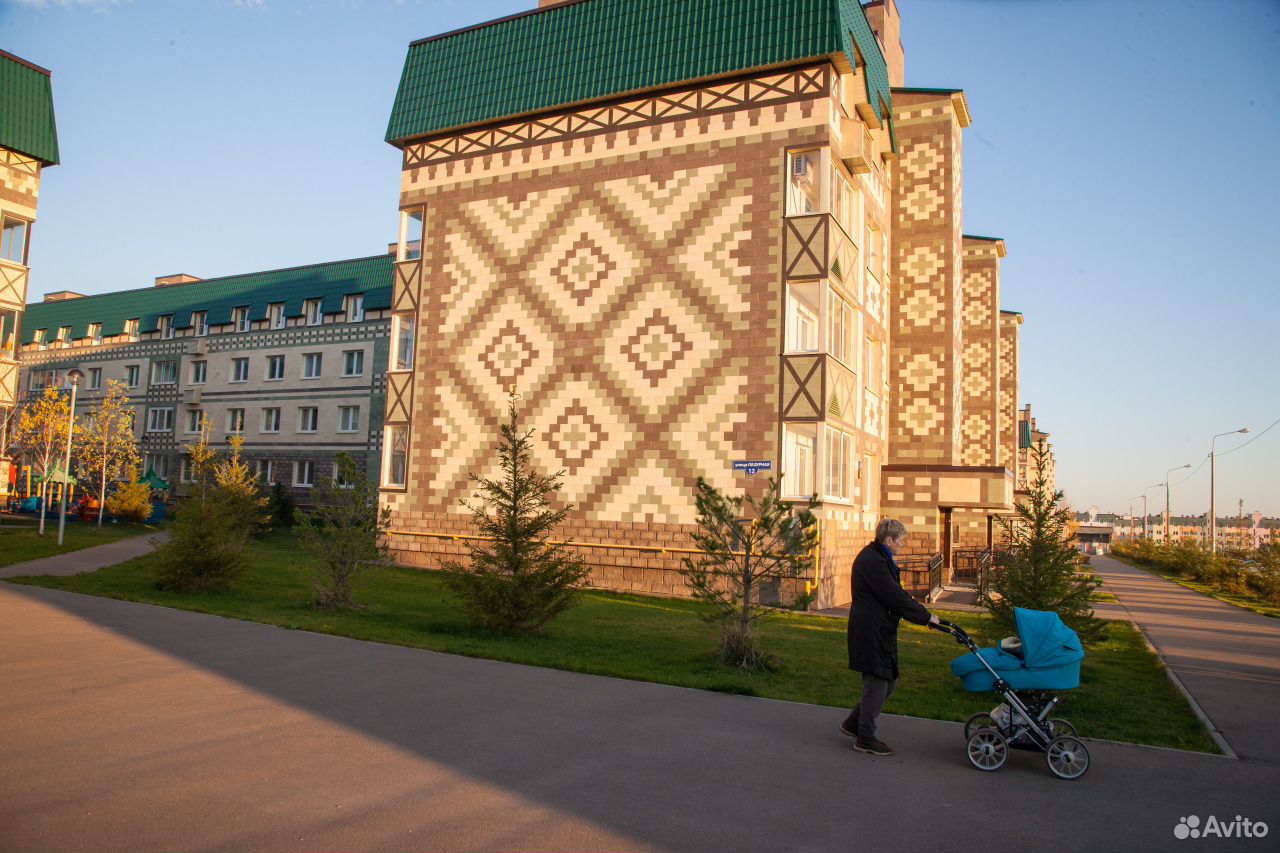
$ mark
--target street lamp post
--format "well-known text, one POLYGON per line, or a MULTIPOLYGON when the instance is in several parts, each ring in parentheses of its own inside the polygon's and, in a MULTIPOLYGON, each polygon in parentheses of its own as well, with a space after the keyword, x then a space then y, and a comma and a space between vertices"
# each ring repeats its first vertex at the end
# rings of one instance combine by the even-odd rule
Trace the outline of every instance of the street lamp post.
POLYGON ((1216 465, 1215 447, 1216 438, 1234 434, 1246 434, 1250 432, 1250 428, 1246 427, 1241 429, 1230 431, 1216 435, 1211 440, 1210 464, 1211 470, 1211 484, 1209 530, 1210 550, 1212 554, 1216 554, 1216 465))
POLYGON ((1166 474, 1166 480, 1164 484, 1166 489, 1165 529, 1165 545, 1171 544, 1171 535, 1170 526, 1171 522, 1170 499, 1170 480, 1169 475, 1174 471, 1180 470, 1192 467, 1190 463, 1169 469, 1166 474))
POLYGON ((1148 512, 1147 493, 1150 489, 1164 486, 1164 483, 1157 483, 1145 488, 1142 496, 1144 512, 1144 518, 1143 535, 1146 540, 1150 538, 1148 527, 1148 512))
POLYGON ((58 538, 58 545, 62 546, 64 538, 68 486, 70 477, 70 460, 74 422, 74 413, 78 383, 84 373, 78 369, 73 369, 68 372, 67 377, 71 382, 71 392, 68 423, 68 428, 64 459, 64 480, 61 492, 58 538))

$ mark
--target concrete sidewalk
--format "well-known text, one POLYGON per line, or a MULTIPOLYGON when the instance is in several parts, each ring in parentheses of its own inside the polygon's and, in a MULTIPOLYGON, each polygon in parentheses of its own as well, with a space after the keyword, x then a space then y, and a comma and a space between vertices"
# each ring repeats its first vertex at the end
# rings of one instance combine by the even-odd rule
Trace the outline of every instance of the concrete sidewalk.
POLYGON ((1168 666, 1191 694, 1233 751, 1243 759, 1267 762, 1280 772, 1280 737, 1277 730, 1280 713, 1280 621, 1212 598, 1106 556, 1093 556, 1090 565, 1104 579, 1103 591, 1116 595, 1116 604, 1098 603, 1094 609, 1100 617, 1129 619, 1138 624, 1168 666))
POLYGON ((168 531, 160 531, 150 535, 142 535, 35 560, 0 567, 0 579, 26 576, 49 575, 64 576, 94 571, 150 553, 155 547, 155 543, 165 541, 169 536, 168 531))
MULTIPOLYGON (((1090 773, 1074 784, 1052 778, 1039 754, 1016 753, 999 773, 983 774, 968 766, 959 724, 895 717, 884 718, 881 735, 900 750, 890 759, 856 754, 836 729, 842 710, 595 677, 381 645, 70 593, 0 584, 0 848, 7 850, 883 850, 1164 850, 1174 843, 1173 829, 1183 815, 1245 816, 1280 828, 1274 764, 1094 742, 1090 773)), ((1262 850, 1268 841, 1227 838, 1214 847, 1262 850)))

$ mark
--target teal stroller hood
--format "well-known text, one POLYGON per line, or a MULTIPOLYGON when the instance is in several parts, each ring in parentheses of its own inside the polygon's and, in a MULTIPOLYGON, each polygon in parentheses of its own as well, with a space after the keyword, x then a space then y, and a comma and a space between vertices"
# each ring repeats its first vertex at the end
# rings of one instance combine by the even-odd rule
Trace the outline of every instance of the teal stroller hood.
POLYGON ((997 677, 1002 678, 1012 689, 1041 690, 1062 690, 1078 688, 1080 679, 1080 667, 1084 652, 1078 635, 1064 623, 1056 613, 1015 608, 1015 620, 1021 643, 1020 653, 999 648, 982 648, 951 661, 952 673, 961 678, 965 690, 972 692, 988 692, 996 689, 997 677))

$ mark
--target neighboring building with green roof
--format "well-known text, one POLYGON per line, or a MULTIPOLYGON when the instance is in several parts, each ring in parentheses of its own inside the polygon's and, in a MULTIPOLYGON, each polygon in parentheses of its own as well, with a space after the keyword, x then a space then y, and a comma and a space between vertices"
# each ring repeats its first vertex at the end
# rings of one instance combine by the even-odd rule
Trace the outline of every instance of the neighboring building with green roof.
POLYGON ((383 255, 202 280, 187 274, 160 276, 152 287, 87 296, 60 290, 29 306, 20 333, 21 393, 30 398, 51 384, 65 386, 70 368, 84 372, 77 411, 86 417, 113 381, 124 383, 130 397, 145 468, 180 487, 188 476, 182 446, 197 437, 202 417, 208 419, 214 444, 222 445, 231 433, 245 436, 244 453, 267 487, 279 481, 304 502, 320 478, 334 476, 337 452, 351 454, 370 477, 376 476, 384 400, 393 258, 383 255))
MULTIPOLYGON (((29 244, 36 213, 42 169, 60 162, 49 71, 0 49, 0 419, 17 404, 19 372, 16 357, 17 337, 29 288, 29 244)), ((0 495, 7 494, 9 482, 9 459, 0 456, 0 495)))

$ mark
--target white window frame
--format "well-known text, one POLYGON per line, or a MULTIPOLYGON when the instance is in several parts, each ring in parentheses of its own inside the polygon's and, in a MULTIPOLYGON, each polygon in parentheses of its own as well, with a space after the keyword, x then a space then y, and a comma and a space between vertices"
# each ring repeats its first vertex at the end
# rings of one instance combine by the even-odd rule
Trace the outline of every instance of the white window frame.
POLYGON ((318 407, 312 406, 299 407, 298 426, 297 433, 310 434, 318 432, 318 407), (308 418, 308 413, 310 413, 311 427, 306 429, 306 422, 308 418))
POLYGON ((856 352, 853 348, 857 323, 853 306, 828 284, 827 315, 827 352, 856 374, 856 352))
POLYGON ((783 423, 783 497, 807 500, 817 493, 816 480, 820 469, 818 463, 818 437, 816 424, 783 423))
POLYGON ((280 433, 280 427, 282 412, 281 407, 265 407, 263 410, 262 425, 262 433, 280 433))
POLYGON ((297 488, 312 488, 314 485, 315 471, 315 463, 311 460, 295 460, 293 464, 293 486, 297 488), (307 476, 305 482, 300 475, 305 472, 307 476))
POLYGON ((192 313, 192 324, 195 336, 200 337, 207 336, 209 332, 208 317, 207 311, 198 311, 192 313))
POLYGON ((175 337, 174 315, 161 315, 158 320, 160 336, 162 340, 169 340, 175 337))
POLYGON ((241 333, 250 331, 250 310, 249 306, 236 306, 232 312, 232 319, 234 331, 241 333))
POLYGON ((185 434, 194 434, 199 433, 202 410, 198 409, 194 409, 187 412, 187 418, 184 430, 185 434))
POLYGON ((230 379, 229 383, 243 383, 248 381, 249 371, 249 357, 238 357, 232 359, 230 379))
POLYGON ((856 442, 853 436, 829 425, 824 424, 823 431, 824 480, 823 487, 825 497, 844 502, 853 502, 853 491, 851 473, 852 466, 856 463, 856 442))
POLYGON ((265 377, 265 381, 279 381, 285 379, 286 360, 285 356, 281 354, 267 356, 267 361, 265 377), (274 368, 278 366, 278 370, 274 368))
POLYGON ((363 375, 364 350, 362 349, 344 351, 344 371, 342 375, 345 377, 358 377, 363 375), (356 370, 351 372, 350 368, 354 360, 356 363, 356 370))
POLYGON ((136 318, 125 320, 124 329, 125 335, 132 341, 139 341, 140 320, 136 318))
POLYGON ((409 261, 421 259, 423 240, 425 233, 425 208, 418 207, 401 211, 400 224, 397 243, 397 261, 409 261), (414 222, 418 223, 415 228, 414 222))
POLYGON ((242 407, 227 408, 226 425, 226 432, 229 434, 245 434, 246 418, 245 416, 246 410, 242 407))
POLYGON ((268 307, 268 311, 269 327, 274 330, 282 329, 286 326, 285 309, 285 303, 271 303, 268 307))
POLYGON ((87 368, 87 383, 86 388, 89 390, 96 390, 102 388, 102 368, 97 367, 87 368))
POLYGON ((173 432, 174 406, 154 406, 147 409, 147 433, 164 432, 173 432))
POLYGON ((816 353, 822 350, 821 304, 822 296, 821 286, 817 283, 789 283, 787 293, 787 325, 784 343, 786 353, 816 353), (817 306, 809 306, 799 293, 801 288, 813 288, 817 290, 817 306))
POLYGON ((190 385, 203 385, 207 383, 208 368, 208 364, 207 360, 196 360, 191 362, 190 385))
POLYGON ((347 322, 363 322, 364 318, 364 294, 348 294, 345 298, 345 313, 347 322))
POLYGON ((304 301, 303 311, 306 325, 311 326, 323 324, 323 299, 308 299, 304 301))
POLYGON ((127 365, 125 368, 125 380, 127 388, 135 388, 139 387, 140 373, 140 365, 127 365))
POLYGON ((32 221, 6 212, 0 215, 0 257, 11 263, 27 266, 32 221), (16 223, 18 227, 12 227, 9 223, 16 223), (20 238, 15 239, 20 232, 20 238))
POLYGON ((821 147, 787 151, 786 174, 786 215, 791 216, 809 215, 823 212, 825 208, 824 151, 821 147), (816 191, 814 198, 806 189, 812 186, 816 191))
POLYGON ((268 459, 255 459, 255 477, 265 483, 274 483, 274 460, 268 459))
POLYGON ((177 362, 172 360, 162 360, 152 362, 152 373, 150 385, 167 385, 176 384, 178 380, 177 373, 177 362))
POLYGON ((303 354, 303 362, 302 379, 318 379, 322 377, 323 361, 323 353, 315 352, 303 354))
POLYGON ((398 314, 393 316, 391 342, 391 356, 390 369, 394 372, 406 372, 412 370, 416 347, 416 317, 412 314, 398 314), (409 333, 408 337, 404 338, 401 334, 407 326, 409 333), (407 358, 403 358, 405 348, 404 344, 407 340, 407 358))
POLYGON ((355 433, 359 431, 360 427, 360 408, 357 404, 352 406, 339 406, 339 426, 337 431, 341 433, 355 433), (349 426, 348 421, 354 421, 349 426), (352 416, 348 413, 354 413, 352 416))
POLYGON ((102 328, 102 323, 93 323, 88 325, 88 336, 92 345, 100 345, 103 343, 102 328))
POLYGON ((384 428, 383 445, 382 474, 382 486, 389 488, 405 488, 407 484, 407 473, 409 449, 408 425, 389 425, 384 428), (392 478, 392 458, 396 435, 403 435, 405 448, 403 463, 399 481, 392 478))

